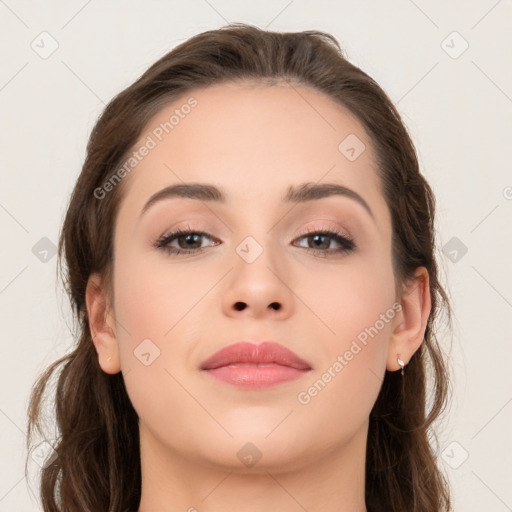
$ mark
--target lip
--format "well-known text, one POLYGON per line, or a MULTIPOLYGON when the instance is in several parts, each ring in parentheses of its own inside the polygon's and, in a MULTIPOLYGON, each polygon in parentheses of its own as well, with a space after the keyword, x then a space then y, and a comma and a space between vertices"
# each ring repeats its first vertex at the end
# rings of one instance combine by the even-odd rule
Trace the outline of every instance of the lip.
POLYGON ((236 386, 248 388, 264 388, 302 377, 312 369, 309 363, 287 348, 275 342, 267 341, 256 344, 243 341, 223 348, 201 363, 200 369, 214 378, 236 386))

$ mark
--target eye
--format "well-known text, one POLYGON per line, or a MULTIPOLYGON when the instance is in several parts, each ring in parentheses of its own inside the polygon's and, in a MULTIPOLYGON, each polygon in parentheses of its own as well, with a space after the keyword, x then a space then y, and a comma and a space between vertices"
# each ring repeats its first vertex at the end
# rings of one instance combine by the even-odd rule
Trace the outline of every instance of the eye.
POLYGON ((155 247, 169 254, 190 254, 200 252, 203 248, 201 244, 201 237, 206 237, 212 239, 209 234, 203 231, 194 230, 188 229, 178 229, 168 234, 164 235, 154 243, 155 247), (177 242, 178 247, 170 245, 174 242, 177 242))
POLYGON ((346 236, 334 229, 330 228, 331 229, 323 229, 309 230, 302 234, 298 239, 305 239, 308 246, 305 248, 323 257, 327 257, 333 254, 339 254, 352 252, 357 247, 353 239, 346 236), (338 248, 329 248, 332 241, 338 244, 338 248), (314 247, 309 247, 310 242, 314 247))
MULTIPOLYGON (((309 230, 302 234, 297 240, 305 239, 307 243, 306 249, 320 256, 325 257, 336 254, 348 253, 352 251, 357 247, 354 240, 331 228, 332 229, 323 229, 309 230), (329 248, 333 241, 340 246, 337 248, 329 248), (310 242, 314 247, 309 247, 310 242)), ((155 241, 154 246, 168 254, 192 254, 201 252, 204 248, 201 242, 201 238, 208 238, 213 241, 215 239, 204 231, 198 230, 193 230, 189 227, 186 229, 178 229, 161 237, 155 241), (172 245, 174 243, 178 245, 172 245)))

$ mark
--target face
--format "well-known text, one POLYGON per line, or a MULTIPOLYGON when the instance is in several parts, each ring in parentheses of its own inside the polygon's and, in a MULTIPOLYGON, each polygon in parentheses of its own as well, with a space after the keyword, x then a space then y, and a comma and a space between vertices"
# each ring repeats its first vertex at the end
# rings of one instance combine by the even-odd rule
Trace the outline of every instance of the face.
POLYGON ((397 302, 391 256, 391 221, 378 178, 370 138, 354 116, 320 92, 304 86, 268 86, 239 83, 197 90, 161 110, 149 123, 134 150, 145 144, 150 148, 125 179, 126 189, 115 224, 114 300, 115 330, 120 366, 130 398, 138 414, 142 442, 148 449, 210 464, 240 467, 241 455, 261 452, 260 468, 296 468, 348 446, 352 438, 366 434, 368 418, 384 377, 397 302), (200 368, 202 363, 220 349, 239 341, 279 343, 307 362, 310 368, 294 378, 259 389, 221 381, 200 368), (166 187, 193 183, 215 186, 225 200, 172 196, 146 204, 153 195, 166 187), (304 185, 339 185, 352 192, 345 194, 320 194, 303 201, 287 201, 288 193, 304 185), (173 128, 161 129, 174 113, 173 128), (178 229, 192 232, 188 235, 169 236, 178 229), (195 107, 182 108, 192 96, 195 107))

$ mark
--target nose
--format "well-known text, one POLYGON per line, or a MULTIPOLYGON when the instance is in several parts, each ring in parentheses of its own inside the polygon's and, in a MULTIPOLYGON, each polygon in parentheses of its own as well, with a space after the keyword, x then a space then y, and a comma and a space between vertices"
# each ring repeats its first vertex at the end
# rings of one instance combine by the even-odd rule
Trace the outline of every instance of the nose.
POLYGON ((255 261, 248 262, 236 255, 234 266, 228 276, 225 284, 223 300, 223 310, 228 316, 238 317, 242 314, 255 318, 274 318, 285 319, 292 314, 294 295, 288 283, 291 279, 289 273, 284 269, 284 265, 276 264, 276 258, 271 258, 269 250, 264 250, 255 261))

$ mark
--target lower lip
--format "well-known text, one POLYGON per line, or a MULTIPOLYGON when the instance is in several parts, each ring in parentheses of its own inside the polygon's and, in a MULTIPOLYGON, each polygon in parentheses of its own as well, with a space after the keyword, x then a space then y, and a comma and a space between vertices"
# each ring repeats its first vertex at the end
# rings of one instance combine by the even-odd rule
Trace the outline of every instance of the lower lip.
POLYGON ((205 370, 211 377, 239 387, 254 389, 260 389, 270 387, 285 382, 295 380, 307 374, 310 370, 303 370, 275 364, 265 365, 260 366, 252 364, 244 365, 240 364, 220 367, 215 369, 205 370))

